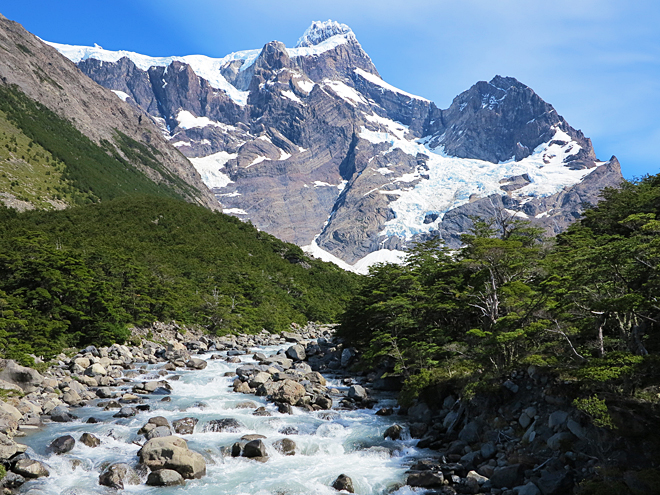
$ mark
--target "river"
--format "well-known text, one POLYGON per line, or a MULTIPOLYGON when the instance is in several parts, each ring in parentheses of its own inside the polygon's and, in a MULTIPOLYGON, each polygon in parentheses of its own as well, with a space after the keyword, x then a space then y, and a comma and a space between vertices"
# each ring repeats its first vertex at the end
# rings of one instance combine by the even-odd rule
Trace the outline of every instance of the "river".
MULTIPOLYGON (((180 380, 172 381, 171 402, 162 402, 162 396, 145 396, 152 409, 125 419, 112 418, 117 409, 105 411, 93 404, 71 411, 81 419, 72 423, 52 423, 20 440, 29 446, 28 454, 49 466, 51 476, 24 484, 22 493, 37 489, 41 493, 51 495, 80 495, 113 492, 98 484, 99 474, 108 463, 125 462, 135 466, 140 445, 145 440, 136 433, 152 416, 163 416, 170 421, 190 416, 200 419, 193 434, 183 436, 191 449, 200 452, 207 460, 207 474, 200 479, 187 481, 185 486, 164 488, 144 485, 126 486, 124 493, 173 495, 177 494, 214 495, 259 495, 338 494, 330 486, 340 473, 351 476, 357 494, 411 494, 412 490, 404 485, 407 466, 425 453, 413 447, 417 441, 405 436, 399 441, 383 440, 383 432, 397 420, 397 416, 379 416, 374 413, 379 407, 395 405, 392 397, 382 397, 375 409, 337 410, 337 399, 332 411, 308 412, 296 407, 293 415, 281 414, 262 397, 234 393, 231 386, 234 379, 223 375, 246 363, 256 363, 251 357, 254 351, 272 355, 283 347, 256 347, 250 354, 241 356, 242 364, 232 364, 223 360, 209 359, 210 354, 199 356, 208 360, 208 366, 202 371, 177 370, 180 380), (270 460, 264 463, 245 458, 222 457, 221 448, 231 445, 244 434, 264 434, 270 460), (240 433, 202 432, 204 424, 212 419, 235 418, 246 426, 240 433), (74 449, 63 455, 48 454, 47 447, 53 439, 69 433, 77 440, 74 449), (296 456, 285 456, 277 452, 271 444, 285 436, 296 442, 296 456), (240 402, 253 401, 259 406, 265 406, 272 416, 252 416, 254 409, 237 408, 240 402), (84 432, 92 433, 101 439, 101 445, 94 449, 77 441, 84 432), (299 430, 297 435, 284 435, 281 431, 288 426, 299 430), (94 425, 85 422, 91 415, 103 421, 94 425)), ((150 373, 139 377, 140 381, 162 379, 156 372, 161 365, 147 366, 150 373)), ((326 376, 329 388, 346 389, 337 378, 326 376)))

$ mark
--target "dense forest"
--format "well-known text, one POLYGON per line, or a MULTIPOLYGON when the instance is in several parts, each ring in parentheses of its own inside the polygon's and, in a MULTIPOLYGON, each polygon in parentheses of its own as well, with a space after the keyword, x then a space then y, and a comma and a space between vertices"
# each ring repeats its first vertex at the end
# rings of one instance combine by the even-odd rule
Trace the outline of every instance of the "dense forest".
POLYGON ((565 380, 574 381, 589 398, 583 405, 607 423, 606 415, 601 414, 604 396, 634 397, 657 404, 660 396, 660 300, 660 176, 650 176, 603 192, 603 200, 563 234, 550 239, 524 221, 504 216, 487 220, 475 219, 473 231, 463 236, 464 247, 452 253, 435 240, 419 245, 409 253, 405 265, 386 264, 375 267, 362 282, 343 317, 339 333, 363 351, 365 359, 374 366, 388 360, 394 364, 389 370, 406 378, 402 399, 406 404, 432 384, 450 383, 467 395, 488 386, 489 380, 531 365, 553 370, 565 380))
POLYGON ((350 294, 355 290, 357 277, 331 264, 308 258, 299 247, 286 243, 235 218, 174 199, 150 196, 135 196, 53 212, 35 211, 20 213, 0 206, 0 349, 3 355, 29 364, 31 352, 49 358, 66 346, 103 345, 128 338, 128 325, 141 325, 156 321, 173 321, 201 325, 211 333, 277 331, 287 328, 292 322, 335 321, 343 310, 350 294))

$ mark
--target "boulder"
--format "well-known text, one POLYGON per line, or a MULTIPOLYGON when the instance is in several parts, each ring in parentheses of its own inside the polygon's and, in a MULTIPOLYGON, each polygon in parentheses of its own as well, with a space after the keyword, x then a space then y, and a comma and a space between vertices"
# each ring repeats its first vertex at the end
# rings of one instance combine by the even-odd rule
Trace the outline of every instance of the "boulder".
POLYGON ((99 376, 103 376, 107 375, 107 370, 99 363, 94 363, 87 368, 85 369, 84 374, 87 376, 95 377, 99 376))
POLYGON ((116 489, 124 489, 125 485, 139 485, 141 481, 135 470, 126 463, 117 463, 109 466, 103 471, 99 477, 99 484, 105 486, 116 489))
POLYGON ((119 412, 118 412, 112 417, 121 418, 126 418, 135 416, 137 414, 137 410, 135 408, 131 407, 122 407, 119 412))
POLYGON ((42 462, 31 459, 25 458, 17 461, 12 470, 16 473, 28 479, 33 479, 41 477, 46 477, 50 475, 49 471, 42 462))
POLYGON ((283 455, 288 456, 295 455, 296 445, 294 441, 287 438, 283 438, 273 443, 273 447, 279 452, 283 455))
POLYGON ((504 488, 502 487, 512 488, 517 485, 520 478, 521 466, 520 464, 515 464, 513 465, 499 467, 495 469, 491 478, 490 479, 493 487, 498 488, 504 488))
POLYGON ((92 434, 87 432, 82 434, 79 441, 85 445, 91 448, 94 448, 99 446, 101 442, 99 438, 92 434))
POLYGON ((394 424, 396 425, 389 426, 382 437, 386 439, 389 438, 393 440, 397 440, 400 439, 403 428, 399 425, 394 424))
POLYGON ((356 353, 355 349, 351 348, 346 348, 342 350, 341 359, 341 367, 346 367, 350 364, 354 357, 355 357, 356 353))
POLYGON ((299 399, 305 396, 306 392, 304 386, 297 382, 290 379, 285 379, 277 392, 273 395, 274 401, 286 403, 291 405, 295 405, 299 399))
POLYGON ((543 495, 562 495, 567 493, 571 493, 574 484, 572 476, 568 473, 564 471, 554 471, 552 472, 545 470, 541 472, 541 477, 536 482, 536 484, 542 494, 543 495))
POLYGON ((568 450, 570 446, 576 438, 572 433, 568 432, 559 432, 552 436, 547 440, 547 445, 550 449, 555 450, 561 450, 559 449, 568 450))
POLYGON ((0 362, 0 379, 21 388, 23 392, 28 393, 35 392, 42 384, 44 380, 43 376, 35 370, 27 367, 24 367, 12 360, 6 360, 2 359, 0 362))
POLYGON ((243 451, 243 456, 250 458, 263 457, 267 457, 267 453, 265 443, 260 439, 257 439, 250 441, 244 446, 243 451))
POLYGON ((305 360, 306 356, 304 347, 298 344, 290 347, 286 350, 286 356, 295 361, 301 361, 305 360))
POLYGON ((10 404, 0 401, 0 414, 6 414, 12 417, 14 420, 19 421, 22 419, 23 415, 17 408, 10 404))
POLYGON ((444 482, 444 477, 442 472, 423 471, 418 473, 413 473, 409 475, 407 481, 407 485, 414 487, 422 487, 426 488, 438 486, 442 486, 444 482))
POLYGON ((24 477, 18 474, 11 472, 7 472, 4 478, 0 481, 0 485, 4 488, 12 489, 16 489, 23 485, 27 481, 24 477))
POLYGON ((512 488, 516 495, 540 495, 541 493, 538 487, 532 482, 528 482, 527 484, 512 488))
POLYGON ((190 417, 186 417, 172 422, 172 426, 175 432, 175 433, 183 435, 188 434, 194 434, 194 429, 199 420, 196 418, 190 417))
POLYGON ((205 360, 197 358, 192 357, 186 364, 187 367, 190 368, 198 370, 202 370, 206 368, 207 367, 207 363, 205 360))
POLYGON ((165 437, 153 438, 146 443, 138 453, 140 458, 140 462, 148 467, 153 471, 161 469, 170 469, 176 471, 185 479, 201 478, 206 472, 206 463, 202 455, 189 449, 185 440, 179 437, 171 436, 165 437))
POLYGON ((218 420, 212 420, 204 426, 204 431, 209 432, 237 432, 245 426, 237 420, 233 418, 225 418, 218 420))
POLYGON ((363 400, 367 398, 367 393, 365 389, 361 386, 359 385, 352 385, 349 389, 348 393, 348 397, 351 398, 359 400, 363 400))
POLYGON ((145 438, 148 440, 154 438, 170 436, 173 434, 169 426, 158 426, 148 431, 145 435, 145 438))
POLYGON ((19 452, 23 451, 21 447, 10 437, 3 433, 0 433, 0 460, 7 460, 19 452))
POLYGON ((62 406, 56 406, 50 413, 50 419, 55 422, 69 422, 74 421, 77 417, 71 414, 66 407, 62 406))
POLYGON ((332 488, 339 491, 346 491, 349 493, 354 493, 354 489, 352 479, 344 474, 340 474, 337 478, 332 484, 332 488))
POLYGON ((465 426, 461 431, 457 437, 462 440, 469 444, 473 444, 479 440, 479 425, 475 422, 468 422, 465 426))
POLYGON ((249 383, 250 387, 255 388, 259 387, 260 385, 265 384, 270 380, 271 380, 271 374, 266 372, 260 371, 262 372, 257 373, 250 381, 249 383))
POLYGON ((558 410, 550 414, 548 420, 548 426, 551 428, 559 427, 565 424, 568 418, 568 413, 564 411, 558 410))
POLYGON ((74 448, 75 444, 75 440, 71 435, 66 435, 53 440, 49 446, 49 450, 59 455, 66 453, 70 451, 74 448))
POLYGON ((183 477, 177 471, 169 469, 161 469, 149 473, 146 484, 150 486, 171 486, 184 485, 185 481, 183 477))

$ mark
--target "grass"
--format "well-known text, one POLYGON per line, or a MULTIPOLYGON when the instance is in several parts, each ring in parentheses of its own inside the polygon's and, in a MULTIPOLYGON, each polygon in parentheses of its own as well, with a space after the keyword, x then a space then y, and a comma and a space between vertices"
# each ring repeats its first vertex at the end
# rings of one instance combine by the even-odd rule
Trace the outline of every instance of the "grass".
POLYGON ((29 202, 39 209, 51 210, 72 204, 73 198, 69 191, 71 184, 63 176, 64 164, 53 158, 52 154, 39 145, 35 143, 7 119, 7 115, 0 110, 0 191, 7 193, 21 201, 29 202))

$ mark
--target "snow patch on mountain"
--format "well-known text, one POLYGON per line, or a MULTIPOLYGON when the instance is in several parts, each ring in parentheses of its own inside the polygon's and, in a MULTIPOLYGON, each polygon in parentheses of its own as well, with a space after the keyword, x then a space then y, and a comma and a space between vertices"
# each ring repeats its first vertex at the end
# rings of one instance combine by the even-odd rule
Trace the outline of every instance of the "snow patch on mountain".
POLYGON ((312 256, 326 262, 331 262, 345 270, 360 274, 368 274, 369 268, 377 263, 393 263, 402 264, 407 253, 403 251, 397 250, 382 249, 371 253, 357 261, 355 264, 351 265, 321 248, 317 243, 316 238, 308 245, 302 247, 303 251, 312 256))
POLYGON ((219 127, 226 131, 236 130, 237 129, 233 126, 211 120, 206 117, 197 117, 188 111, 182 110, 177 114, 176 119, 179 123, 178 127, 185 130, 193 128, 203 128, 209 126, 214 126, 219 127))
POLYGON ((357 107, 357 103, 368 104, 366 99, 358 92, 354 89, 344 83, 340 81, 335 81, 328 79, 324 79, 323 82, 324 87, 330 88, 333 92, 352 105, 357 107))
POLYGON ((501 188, 503 179, 525 174, 529 177, 530 183, 510 193, 512 197, 547 197, 581 181, 596 168, 572 170, 566 166, 565 159, 580 152, 581 147, 559 128, 554 128, 554 134, 551 140, 538 146, 530 156, 520 161, 510 160, 497 164, 475 159, 464 159, 446 155, 441 146, 433 149, 426 144, 427 139, 411 140, 403 138, 402 124, 380 117, 372 117, 368 120, 388 129, 376 131, 361 127, 360 137, 375 144, 390 143, 390 148, 384 152, 384 156, 396 148, 412 156, 422 153, 430 157, 426 163, 428 170, 417 171, 392 178, 388 185, 416 182, 412 187, 399 187, 394 190, 381 187, 380 193, 399 196, 389 206, 395 214, 395 218, 387 222, 380 234, 384 236, 397 236, 408 240, 417 234, 428 232, 437 227, 446 212, 468 202, 471 197, 486 197, 493 194, 507 195, 501 188), (438 213, 438 217, 433 223, 423 223, 428 212, 438 213))
POLYGON ((359 68, 355 68, 354 72, 361 77, 378 86, 385 90, 400 94, 407 97, 431 103, 430 100, 404 91, 397 88, 387 83, 376 75, 367 72, 359 68))
POLYGON ((123 101, 126 102, 129 97, 130 99, 130 95, 122 91, 116 90, 110 90, 114 93, 123 101))
POLYGON ((295 48, 316 46, 329 39, 338 36, 342 36, 346 37, 350 36, 354 37, 353 31, 346 24, 342 24, 331 20, 326 21, 313 21, 312 23, 306 30, 296 44, 295 48))
POLYGON ((222 151, 205 157, 197 158, 189 158, 189 160, 200 174, 205 185, 211 189, 216 188, 223 188, 233 182, 229 177, 221 171, 229 160, 237 157, 237 154, 233 154, 222 151))

